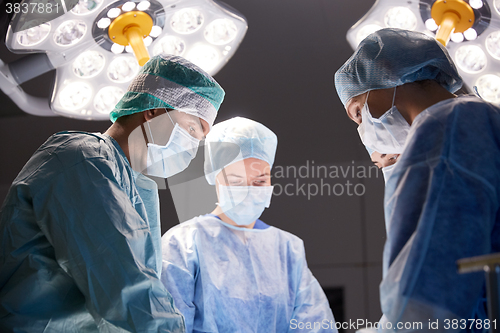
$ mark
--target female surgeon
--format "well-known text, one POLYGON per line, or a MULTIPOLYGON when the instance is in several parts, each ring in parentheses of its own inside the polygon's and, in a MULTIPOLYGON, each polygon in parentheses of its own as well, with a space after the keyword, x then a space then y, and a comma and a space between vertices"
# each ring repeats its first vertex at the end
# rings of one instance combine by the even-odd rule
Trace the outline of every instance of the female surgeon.
POLYGON ((333 315, 324 292, 307 266, 303 241, 294 235, 269 225, 258 219, 265 208, 269 206, 273 190, 270 173, 277 146, 277 137, 271 130, 259 123, 249 119, 237 117, 215 125, 205 140, 205 175, 209 183, 216 186, 218 201, 216 208, 211 214, 196 217, 169 230, 162 238, 163 263, 161 280, 167 286, 174 299, 175 305, 185 317, 187 332, 337 332, 333 315))

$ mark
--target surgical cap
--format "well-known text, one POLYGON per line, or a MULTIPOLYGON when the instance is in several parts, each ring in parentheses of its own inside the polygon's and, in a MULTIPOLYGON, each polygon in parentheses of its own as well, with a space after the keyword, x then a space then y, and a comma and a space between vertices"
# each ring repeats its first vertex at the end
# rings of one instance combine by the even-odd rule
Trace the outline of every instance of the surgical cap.
POLYGON ((110 118, 113 123, 119 117, 157 108, 166 108, 178 110, 195 116, 207 121, 210 127, 212 126, 225 93, 221 86, 208 74, 200 68, 181 57, 161 54, 150 59, 144 66, 129 86, 128 90, 110 114, 110 118))
POLYGON ((355 52, 335 74, 335 84, 338 95, 344 105, 352 98, 371 90, 390 88, 402 85, 406 83, 430 79, 436 81, 450 92, 456 92, 462 85, 462 80, 454 64, 445 47, 433 38, 422 33, 392 28, 386 28, 371 34, 362 41, 355 52))
POLYGON ((215 185, 215 179, 218 173, 226 166, 241 160, 249 158, 254 158, 262 160, 266 162, 272 167, 274 161, 277 145, 277 137, 275 133, 263 125, 255 121, 246 118, 236 117, 219 123, 215 125, 206 138, 205 145, 205 160, 204 169, 206 178, 209 184, 215 185))

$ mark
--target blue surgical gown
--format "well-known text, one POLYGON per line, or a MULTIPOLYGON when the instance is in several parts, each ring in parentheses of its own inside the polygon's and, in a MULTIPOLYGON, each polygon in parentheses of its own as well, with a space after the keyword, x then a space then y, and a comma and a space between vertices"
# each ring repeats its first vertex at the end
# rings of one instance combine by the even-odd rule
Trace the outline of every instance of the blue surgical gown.
POLYGON ((175 304, 185 317, 187 332, 267 332, 336 332, 334 318, 323 290, 307 266, 303 241, 292 234, 271 226, 264 229, 254 229, 241 228, 229 225, 212 215, 196 217, 169 230, 162 238, 163 259, 162 280, 174 297, 175 304))
MULTIPOLYGON (((424 332, 429 322, 439 320, 439 329, 430 331, 454 331, 445 327, 454 320, 486 319, 485 305, 485 283, 483 273, 458 274, 456 263, 458 259, 487 254, 500 251, 500 109, 475 97, 465 96, 442 101, 425 110, 415 118, 403 153, 386 185, 385 208, 387 239, 384 251, 384 277, 380 288, 382 309, 387 320, 391 322, 423 322, 424 332)), ((470 331, 470 322, 463 331, 470 331)))
POLYGON ((14 181, 1 210, 0 225, 0 332, 184 332, 183 316, 174 308, 172 298, 160 281, 161 241, 156 188, 152 181, 133 172, 119 145, 109 136, 100 134, 61 132, 50 137, 33 155, 14 181))

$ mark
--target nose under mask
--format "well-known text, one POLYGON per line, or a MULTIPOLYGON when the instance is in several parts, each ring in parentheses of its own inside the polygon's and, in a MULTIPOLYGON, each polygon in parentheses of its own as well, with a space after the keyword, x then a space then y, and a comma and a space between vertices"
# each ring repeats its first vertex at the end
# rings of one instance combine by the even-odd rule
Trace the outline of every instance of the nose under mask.
POLYGON ((389 154, 401 154, 403 150, 410 128, 410 126, 394 104, 396 93, 396 89, 395 89, 393 98, 392 107, 379 118, 373 118, 369 110, 368 101, 369 91, 367 95, 366 101, 361 111, 362 121, 358 128, 358 132, 363 143, 368 149, 389 154))
POLYGON ((166 145, 162 146, 155 144, 151 130, 148 121, 147 123, 153 143, 148 143, 147 162, 147 169, 146 173, 149 175, 163 178, 167 178, 179 173, 186 169, 189 165, 191 161, 196 155, 200 140, 193 137, 190 134, 171 119, 167 111, 167 114, 174 125, 174 128, 166 145))

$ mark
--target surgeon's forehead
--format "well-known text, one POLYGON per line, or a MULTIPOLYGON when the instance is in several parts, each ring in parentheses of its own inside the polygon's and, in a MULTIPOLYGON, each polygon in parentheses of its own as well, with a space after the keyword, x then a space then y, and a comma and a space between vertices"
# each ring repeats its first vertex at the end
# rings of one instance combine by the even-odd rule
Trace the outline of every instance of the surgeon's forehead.
MULTIPOLYGON (((237 176, 246 177, 246 170, 244 160, 240 160, 224 167, 223 171, 226 176, 232 175, 230 176, 237 176)), ((218 174, 221 175, 222 173, 218 174)))

